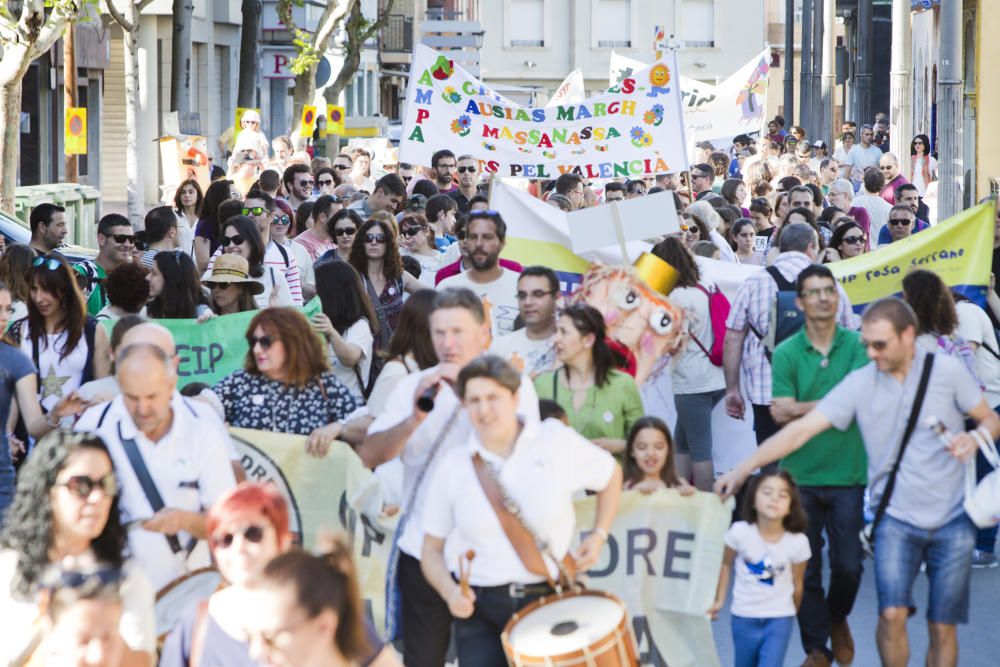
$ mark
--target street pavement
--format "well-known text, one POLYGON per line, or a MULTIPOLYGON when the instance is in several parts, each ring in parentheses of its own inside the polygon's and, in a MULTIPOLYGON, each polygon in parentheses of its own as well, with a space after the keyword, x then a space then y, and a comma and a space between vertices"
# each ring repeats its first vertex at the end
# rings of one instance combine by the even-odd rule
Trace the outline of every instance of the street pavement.
MULTIPOLYGON (((1000 568, 973 570, 969 624, 959 626, 960 667, 1000 667, 1000 628, 996 623, 1000 601, 1000 568)), ((856 646, 855 667, 876 667, 880 664, 875 639, 878 608, 874 574, 871 561, 867 559, 858 598, 849 620, 856 646)), ((923 665, 928 643, 928 635, 925 615, 928 591, 926 575, 922 573, 918 576, 914 597, 918 608, 917 615, 911 618, 908 627, 911 651, 909 665, 923 665)), ((721 663, 725 667, 733 664, 733 648, 727 600, 726 609, 712 626, 721 663)), ((805 658, 796 626, 783 667, 799 667, 805 658)))

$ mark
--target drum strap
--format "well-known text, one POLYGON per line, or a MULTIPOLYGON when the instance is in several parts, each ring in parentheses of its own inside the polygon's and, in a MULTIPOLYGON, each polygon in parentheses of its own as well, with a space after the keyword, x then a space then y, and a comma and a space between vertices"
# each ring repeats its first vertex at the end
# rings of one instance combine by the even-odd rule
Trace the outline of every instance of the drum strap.
POLYGON ((472 458, 478 480, 496 515, 505 534, 525 568, 532 574, 545 577, 554 588, 559 588, 553 580, 545 563, 544 553, 557 564, 560 574, 560 585, 570 585, 575 578, 576 568, 572 556, 568 553, 560 560, 555 557, 547 543, 541 540, 526 524, 519 506, 502 488, 497 474, 477 452, 472 458))
MULTIPOLYGON (((134 439, 124 438, 120 421, 118 427, 119 440, 146 498, 150 504, 154 514, 166 506, 156 486, 134 439)), ((183 549, 177 536, 164 534, 166 541, 174 554, 180 553, 183 549)))

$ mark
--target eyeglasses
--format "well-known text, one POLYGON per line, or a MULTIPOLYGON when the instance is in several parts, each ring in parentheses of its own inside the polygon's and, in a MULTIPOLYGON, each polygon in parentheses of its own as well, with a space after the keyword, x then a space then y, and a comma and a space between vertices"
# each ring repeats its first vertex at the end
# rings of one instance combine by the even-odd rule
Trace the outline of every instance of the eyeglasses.
POLYGON ((291 221, 289 215, 279 215, 272 220, 272 224, 284 226, 285 225, 289 225, 291 221))
POLYGON ((296 183, 298 187, 303 188, 308 187, 310 188, 314 186, 315 182, 312 180, 301 180, 296 183))
POLYGON ((694 179, 707 179, 711 177, 705 174, 696 172, 692 172, 691 176, 693 180, 694 179))
POLYGON ((862 338, 862 345, 866 348, 871 348, 879 352, 884 351, 887 347, 890 341, 885 341, 881 340, 877 341, 869 341, 862 338))
POLYGON ((463 167, 458 167, 457 170, 458 173, 473 173, 477 171, 477 167, 465 166, 463 167))
POLYGON ((86 499, 90 497, 94 490, 99 488, 105 497, 114 497, 118 492, 118 486, 117 481, 113 472, 110 472, 97 480, 84 475, 73 476, 64 482, 59 482, 54 485, 64 487, 71 493, 81 499, 86 499))
POLYGON ((329 186, 333 184, 334 183, 333 179, 322 179, 318 181, 318 183, 320 187, 329 186))
POLYGON ((33 260, 32 265, 35 268, 44 266, 48 270, 54 271, 60 269, 61 263, 57 258, 42 255, 33 260))
POLYGON ((136 235, 116 234, 106 238, 112 238, 118 244, 123 244, 130 243, 134 245, 136 241, 136 235))
POLYGON ((275 338, 269 335, 265 335, 261 336, 251 336, 247 338, 251 351, 259 344, 261 348, 266 351, 276 342, 275 338))
POLYGON ((803 298, 808 299, 814 298, 822 295, 823 296, 832 297, 837 291, 835 286, 827 286, 827 287, 808 289, 802 290, 801 295, 803 298))
POLYGON ((333 230, 334 236, 342 237, 351 236, 357 233, 357 229, 354 227, 350 227, 348 228, 342 227, 340 228, 336 228, 333 230))
POLYGON ((401 230, 401 234, 408 237, 413 237, 423 231, 423 227, 417 226, 413 227, 409 227, 401 230))
POLYGON ((246 240, 243 236, 239 235, 235 235, 231 237, 225 236, 221 237, 220 243, 222 247, 228 247, 231 243, 236 246, 242 245, 246 240))
POLYGON ((381 244, 386 242, 386 236, 383 234, 374 234, 370 233, 366 235, 365 239, 367 243, 381 244))
POLYGON ((236 535, 242 535, 246 541, 254 544, 258 544, 263 540, 264 534, 264 528, 259 525, 250 525, 239 531, 223 533, 212 537, 212 543, 216 549, 226 549, 232 546, 236 535))
POLYGON ((336 164, 333 167, 334 169, 342 171, 349 170, 352 168, 352 165, 336 164))
POLYGON ((536 299, 540 299, 546 296, 554 294, 556 292, 554 291, 535 290, 531 292, 518 291, 516 294, 517 301, 522 301, 528 298, 536 299))
POLYGON ((845 236, 842 240, 843 243, 854 244, 862 244, 864 241, 864 236, 845 236))
POLYGON ((265 207, 258 206, 249 208, 245 207, 242 210, 242 214, 246 216, 252 215, 255 216, 260 216, 266 211, 265 207))
POLYGON ((911 222, 909 218, 903 219, 898 218, 892 219, 894 218, 889 218, 888 223, 892 225, 901 226, 907 225, 911 222))

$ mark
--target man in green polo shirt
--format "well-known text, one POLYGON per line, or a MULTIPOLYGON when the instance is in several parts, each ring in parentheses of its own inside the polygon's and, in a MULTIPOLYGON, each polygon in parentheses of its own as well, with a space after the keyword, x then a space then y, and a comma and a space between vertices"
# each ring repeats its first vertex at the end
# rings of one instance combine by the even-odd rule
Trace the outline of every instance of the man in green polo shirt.
MULTIPOLYGON (((858 534, 863 527, 863 497, 867 481, 865 448, 856 422, 846 432, 830 429, 811 439, 803 447, 782 460, 779 465, 792 474, 799 485, 803 506, 808 517, 808 536, 812 553, 805 575, 803 599, 798 613, 801 641, 807 656, 805 665, 828 667, 833 659, 848 665, 853 658, 854 646, 847 620, 857 595, 862 573, 862 552, 858 534), (824 593, 822 560, 825 530, 829 541, 831 578, 828 592, 824 593), (826 647, 830 638, 832 650, 826 647)), ((805 325, 800 331, 779 345, 773 355, 773 400, 771 411, 776 423, 782 425, 805 414, 848 374, 870 362, 858 333, 837 325, 839 298, 835 277, 825 265, 812 265, 801 271, 797 279, 797 306, 805 314, 805 325)))
POLYGON ((89 315, 96 316, 107 303, 107 298, 103 283, 108 273, 122 264, 132 262, 132 252, 136 240, 131 223, 125 216, 113 213, 102 217, 97 226, 98 255, 95 259, 82 262, 76 265, 76 271, 84 277, 86 285, 84 289, 89 315))

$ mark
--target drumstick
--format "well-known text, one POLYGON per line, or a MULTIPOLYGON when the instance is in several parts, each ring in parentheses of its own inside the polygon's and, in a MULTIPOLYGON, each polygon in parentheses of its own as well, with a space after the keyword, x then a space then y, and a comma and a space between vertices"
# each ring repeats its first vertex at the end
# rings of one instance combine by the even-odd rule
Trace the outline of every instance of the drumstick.
POLYGON ((460 556, 459 566, 460 584, 461 590, 463 595, 468 595, 470 591, 469 578, 471 571, 471 563, 475 556, 476 555, 474 550, 470 549, 465 553, 464 558, 460 556), (465 566, 463 569, 463 560, 465 562, 465 566))

